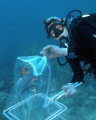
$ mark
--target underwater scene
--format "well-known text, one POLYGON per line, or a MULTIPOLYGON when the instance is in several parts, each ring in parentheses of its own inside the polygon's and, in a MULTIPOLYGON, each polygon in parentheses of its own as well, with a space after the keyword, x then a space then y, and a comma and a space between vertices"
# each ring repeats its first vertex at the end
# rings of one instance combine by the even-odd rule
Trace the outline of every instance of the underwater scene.
MULTIPOLYGON (((56 16, 60 18, 66 18, 69 12, 73 10, 77 10, 81 11, 83 15, 87 14, 96 13, 96 0, 82 0, 84 1, 78 0, 43 0, 0 0, 0 60, 0 120, 96 120, 96 77, 93 73, 94 71, 91 67, 89 71, 84 71, 84 79, 85 83, 78 83, 78 79, 73 85, 76 89, 77 93, 71 96, 65 97, 64 89, 63 91, 61 86, 67 85, 71 80, 73 76, 73 72, 68 62, 67 64, 64 56, 59 58, 59 63, 57 57, 52 59, 48 59, 47 57, 40 54, 44 47, 48 45, 53 45, 59 46, 59 42, 54 40, 52 37, 48 40, 48 35, 50 38, 50 33, 47 34, 44 22, 48 17, 47 23, 51 16, 56 16), (61 63, 66 63, 64 66, 58 65, 61 63)), ((83 62, 80 62, 81 68, 83 69, 83 62)), ((60 33, 56 30, 57 35, 60 33)), ((96 35, 94 34, 95 39, 96 39, 96 35)), ((78 68, 75 65, 74 68, 78 68)), ((78 14, 75 15, 78 16, 78 14)))

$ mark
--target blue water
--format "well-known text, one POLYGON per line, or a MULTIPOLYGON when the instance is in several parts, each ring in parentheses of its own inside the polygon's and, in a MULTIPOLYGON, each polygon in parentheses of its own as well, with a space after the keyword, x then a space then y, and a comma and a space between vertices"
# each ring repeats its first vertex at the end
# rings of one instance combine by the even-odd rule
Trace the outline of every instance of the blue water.
MULTIPOLYGON (((2 90, 2 91, 8 87, 6 83, 9 78, 13 77, 13 75, 14 65, 17 57, 25 55, 25 52, 33 45, 38 45, 38 44, 42 47, 43 47, 50 44, 56 44, 54 41, 47 39, 47 35, 44 27, 43 20, 53 15, 55 16, 62 17, 66 17, 67 13, 68 13, 72 10, 77 9, 81 10, 83 14, 94 13, 96 12, 96 0, 0 0, 0 80, 4 80, 5 85, 2 90)), ((39 55, 39 50, 38 53, 39 55)), ((2 118, 0 119, 1 120, 2 120, 2 118)))
MULTIPOLYGON (((82 11, 83 13, 84 14, 94 12, 96 12, 95 9, 96 0, 84 0, 84 2, 80 0, 57 0, 59 1, 53 0, 9 0, 1 0, 0 3, 0 44, 1 42, 0 51, 0 56, 1 58, 8 55, 14 55, 14 52, 16 56, 21 55, 22 55, 25 49, 26 50, 32 44, 37 43, 35 44, 41 43, 45 45, 46 45, 46 39, 46 33, 44 29, 43 20, 53 15, 61 17, 66 17, 67 13, 74 9, 78 9, 82 11), (18 49, 20 50, 17 50, 18 49)), ((51 44, 51 42, 48 42, 47 44, 51 44)))

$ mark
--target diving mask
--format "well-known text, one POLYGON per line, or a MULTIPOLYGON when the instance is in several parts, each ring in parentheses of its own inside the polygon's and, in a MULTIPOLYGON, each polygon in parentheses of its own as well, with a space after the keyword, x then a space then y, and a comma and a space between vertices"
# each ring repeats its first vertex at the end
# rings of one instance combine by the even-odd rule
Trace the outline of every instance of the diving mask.
POLYGON ((48 30, 48 37, 56 38, 59 37, 63 33, 64 30, 64 27, 63 27, 64 25, 62 23, 56 22, 52 24, 49 28, 49 30, 48 30), (53 32, 52 32, 53 31, 53 32), (53 33, 53 34, 52 34, 53 33))

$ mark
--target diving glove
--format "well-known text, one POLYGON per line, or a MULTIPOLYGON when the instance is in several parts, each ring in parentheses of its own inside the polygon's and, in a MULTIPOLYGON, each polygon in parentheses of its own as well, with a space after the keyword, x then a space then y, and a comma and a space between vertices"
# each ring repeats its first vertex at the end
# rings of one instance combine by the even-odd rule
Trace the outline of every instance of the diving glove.
POLYGON ((47 56, 49 58, 54 58, 63 56, 67 56, 68 52, 67 54, 67 48, 60 48, 56 46, 52 45, 49 45, 47 46, 42 49, 44 50, 39 53, 43 55, 43 56, 47 56))
POLYGON ((67 97, 70 97, 75 94, 77 93, 75 92, 77 92, 75 87, 74 87, 73 83, 68 83, 68 84, 63 86, 62 89, 63 90, 65 91, 65 95, 63 96, 67 97))

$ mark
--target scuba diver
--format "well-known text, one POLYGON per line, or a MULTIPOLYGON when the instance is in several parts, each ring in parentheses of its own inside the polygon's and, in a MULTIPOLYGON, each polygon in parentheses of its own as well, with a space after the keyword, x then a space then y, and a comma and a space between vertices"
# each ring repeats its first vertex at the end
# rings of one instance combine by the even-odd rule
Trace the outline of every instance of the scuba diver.
POLYGON ((91 14, 84 16, 83 17, 81 11, 77 10, 73 10, 67 15, 66 19, 55 17, 54 16, 49 18, 46 20, 44 20, 45 27, 48 35, 48 38, 52 38, 60 43, 60 47, 53 45, 49 45, 43 48, 43 50, 39 53, 45 56, 47 56, 47 58, 54 58, 58 57, 57 59, 59 64, 61 65, 65 65, 68 61, 73 72, 74 73, 71 82, 61 88, 66 91, 65 97, 69 97, 77 92, 76 91, 76 90, 72 84, 78 81, 79 82, 83 82, 84 84, 84 72, 80 63, 81 62, 83 62, 87 69, 86 71, 88 71, 88 69, 92 69, 93 72, 96 77, 96 14, 91 14), (60 63, 59 58, 59 57, 64 56, 65 56, 67 62, 63 64, 60 63), (75 18, 74 17, 72 14, 74 12, 79 12, 80 14, 81 15, 75 18), (68 23, 69 21, 69 25, 68 23))

